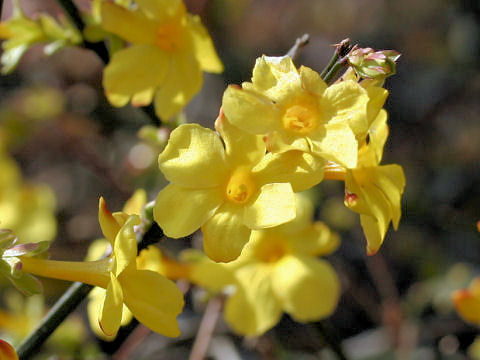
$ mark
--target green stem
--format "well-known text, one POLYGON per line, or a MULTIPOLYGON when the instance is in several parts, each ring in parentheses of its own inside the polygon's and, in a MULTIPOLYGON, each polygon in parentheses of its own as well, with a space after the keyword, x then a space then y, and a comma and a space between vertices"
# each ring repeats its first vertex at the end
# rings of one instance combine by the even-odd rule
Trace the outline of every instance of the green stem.
POLYGON ((320 75, 323 80, 328 84, 332 81, 337 73, 347 64, 346 57, 350 51, 355 47, 351 45, 349 38, 343 40, 338 44, 335 45, 336 49, 331 59, 328 64, 325 68, 320 75))
MULTIPOLYGON (((53 332, 80 303, 86 298, 88 294, 93 288, 93 286, 77 282, 72 284, 42 320, 41 322, 17 348, 17 352, 20 360, 25 360, 32 356, 37 350, 47 339, 53 332)), ((139 252, 152 244, 159 242, 163 236, 163 232, 157 224, 154 222, 144 234, 139 234, 138 250, 139 252)))
POLYGON ((88 294, 92 290, 93 286, 77 282, 72 284, 69 288, 55 304, 38 325, 36 329, 17 347, 17 352, 20 360, 27 359, 34 354, 37 350, 47 339, 53 332, 67 317, 88 294))

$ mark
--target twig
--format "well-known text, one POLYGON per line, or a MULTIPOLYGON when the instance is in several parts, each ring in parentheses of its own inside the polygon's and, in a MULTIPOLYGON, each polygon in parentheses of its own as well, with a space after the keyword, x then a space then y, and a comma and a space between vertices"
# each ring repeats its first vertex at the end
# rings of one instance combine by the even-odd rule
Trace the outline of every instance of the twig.
POLYGON ((20 360, 27 359, 34 354, 37 350, 53 332, 67 317, 88 294, 94 287, 83 283, 75 282, 69 288, 55 304, 29 336, 17 347, 17 352, 20 360))
POLYGON ((208 304, 203 317, 196 337, 193 346, 192 350, 190 354, 189 360, 201 360, 205 358, 210 342, 223 306, 223 297, 215 297, 210 300, 208 304))
POLYGON ((143 342, 147 336, 151 334, 151 330, 144 326, 140 324, 135 328, 134 328, 131 335, 126 339, 112 358, 114 360, 123 360, 131 358, 131 354, 139 344, 143 342))
MULTIPOLYGON (((53 332, 80 303, 86 298, 88 294, 94 287, 83 283, 75 282, 70 287, 55 304, 36 328, 30 334, 17 348, 17 352, 20 360, 25 360, 34 354, 37 350, 47 339, 53 332)), ((137 233, 139 241, 138 248, 139 252, 150 245, 161 240, 163 232, 156 223, 153 223, 145 233, 137 233)))
POLYGON ((323 80, 328 84, 332 81, 336 74, 346 65, 347 61, 347 56, 356 46, 351 45, 349 38, 343 40, 339 43, 334 45, 335 47, 335 51, 331 59, 325 68, 320 75, 323 80))
POLYGON ((298 56, 301 49, 307 45, 308 45, 310 38, 309 34, 305 34, 298 38, 297 38, 295 43, 289 51, 287 52, 286 56, 288 56, 293 60, 295 60, 297 56, 298 56))

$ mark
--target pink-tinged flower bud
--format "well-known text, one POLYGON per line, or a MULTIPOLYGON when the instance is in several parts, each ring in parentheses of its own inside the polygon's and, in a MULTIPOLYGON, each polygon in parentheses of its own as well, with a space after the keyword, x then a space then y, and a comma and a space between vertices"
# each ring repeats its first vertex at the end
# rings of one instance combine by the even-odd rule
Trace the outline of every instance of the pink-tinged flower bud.
POLYGON ((400 53, 394 50, 387 50, 375 51, 371 48, 360 48, 354 50, 347 56, 348 62, 359 76, 366 78, 377 79, 382 80, 396 73, 396 62, 401 55, 400 53))

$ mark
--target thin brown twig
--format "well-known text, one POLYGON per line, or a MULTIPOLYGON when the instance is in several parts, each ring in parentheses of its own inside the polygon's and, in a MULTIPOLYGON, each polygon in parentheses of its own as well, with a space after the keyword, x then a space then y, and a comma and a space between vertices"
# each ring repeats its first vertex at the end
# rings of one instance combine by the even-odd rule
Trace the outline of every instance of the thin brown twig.
POLYGON ((140 323, 133 331, 129 337, 125 340, 118 350, 112 357, 113 360, 125 360, 131 358, 131 354, 137 347, 140 344, 151 334, 151 330, 140 323))
POLYGON ((299 54, 301 49, 308 45, 310 38, 309 34, 305 34, 298 38, 297 38, 295 43, 292 47, 287 53, 286 56, 288 56, 293 60, 297 59, 296 58, 299 54))
POLYGON ((218 296, 211 299, 208 304, 203 317, 196 337, 193 346, 192 350, 190 354, 189 360, 200 360, 204 359, 207 353, 210 342, 223 306, 224 300, 222 297, 218 296))

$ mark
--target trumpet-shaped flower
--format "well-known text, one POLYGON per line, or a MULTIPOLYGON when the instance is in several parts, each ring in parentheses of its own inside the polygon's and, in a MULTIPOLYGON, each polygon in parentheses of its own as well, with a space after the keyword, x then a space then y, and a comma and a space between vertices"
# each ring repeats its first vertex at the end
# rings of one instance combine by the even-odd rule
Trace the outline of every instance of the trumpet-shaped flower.
POLYGON ((102 197, 99 203, 99 220, 104 236, 110 243, 113 251, 110 256, 102 260, 87 262, 78 262, 56 261, 24 257, 20 257, 25 272, 43 276, 72 281, 79 281, 107 289, 103 304, 98 316, 101 329, 107 336, 114 336, 122 323, 123 302, 137 319, 152 330, 167 336, 179 336, 179 331, 176 316, 180 313, 183 307, 183 295, 175 284, 158 273, 150 270, 142 270, 137 268, 136 260, 137 254, 137 245, 134 227, 140 223, 140 218, 136 215, 128 215, 121 212, 110 214, 102 197))
POLYGON ((352 210, 359 213, 362 227, 367 240, 367 253, 371 255, 377 252, 383 241, 391 221, 395 229, 398 227, 401 215, 401 197, 405 184, 405 177, 402 167, 396 164, 388 165, 379 165, 382 158, 384 145, 388 136, 387 115, 386 110, 381 110, 369 128, 368 137, 368 142, 364 142, 359 151, 358 166, 349 170, 335 164, 327 164, 325 175, 326 179, 339 179, 345 181, 345 205, 352 210))
POLYGON ((454 292, 452 296, 453 303, 457 312, 464 320, 468 322, 476 325, 480 325, 480 277, 476 277, 471 283, 468 289, 464 289, 460 290, 454 292))
POLYGON ((222 138, 212 131, 195 124, 181 125, 172 132, 168 144, 159 157, 159 166, 164 175, 171 183, 160 192, 157 198, 154 210, 154 219, 168 236, 176 238, 187 236, 201 227, 203 233, 204 249, 207 255, 213 260, 227 262, 237 258, 253 230, 273 227, 291 220, 296 216, 294 192, 308 188, 319 182, 323 176, 323 161, 308 154, 297 151, 281 154, 265 154, 266 150, 261 137, 244 132, 229 123, 221 112, 215 126, 222 138))
POLYGON ((236 126, 251 133, 264 135, 268 150, 272 152, 284 152, 290 150, 298 150, 311 153, 347 167, 356 167, 358 145, 357 138, 361 138, 367 131, 367 104, 369 99, 367 91, 355 81, 345 81, 329 86, 321 79, 320 75, 311 69, 303 66, 298 71, 289 57, 263 57, 257 59, 253 72, 252 82, 243 83, 241 88, 234 86, 228 87, 223 96, 223 108, 228 119, 236 126))
POLYGON ((115 52, 104 72, 103 83, 108 100, 115 106, 122 106, 131 101, 134 106, 147 105, 154 101, 156 114, 166 120, 182 109, 199 90, 202 83, 202 71, 218 73, 223 71, 223 66, 216 53, 212 42, 199 17, 188 14, 182 0, 136 0, 137 9, 130 10, 110 2, 104 2, 102 6, 102 28, 131 43, 130 47, 115 52))
POLYGON ((224 317, 233 329, 240 334, 249 336, 262 334, 276 324, 284 311, 300 322, 315 321, 328 316, 335 310, 340 293, 340 285, 339 280, 332 266, 326 261, 317 259, 317 255, 325 255, 335 250, 339 242, 338 236, 330 231, 327 226, 319 222, 312 223, 313 207, 305 198, 298 200, 298 215, 292 222, 270 229, 253 231, 249 242, 238 259, 228 264, 216 264, 203 260, 194 262, 191 281, 216 292, 227 285, 233 285, 235 290, 225 303, 224 317))

